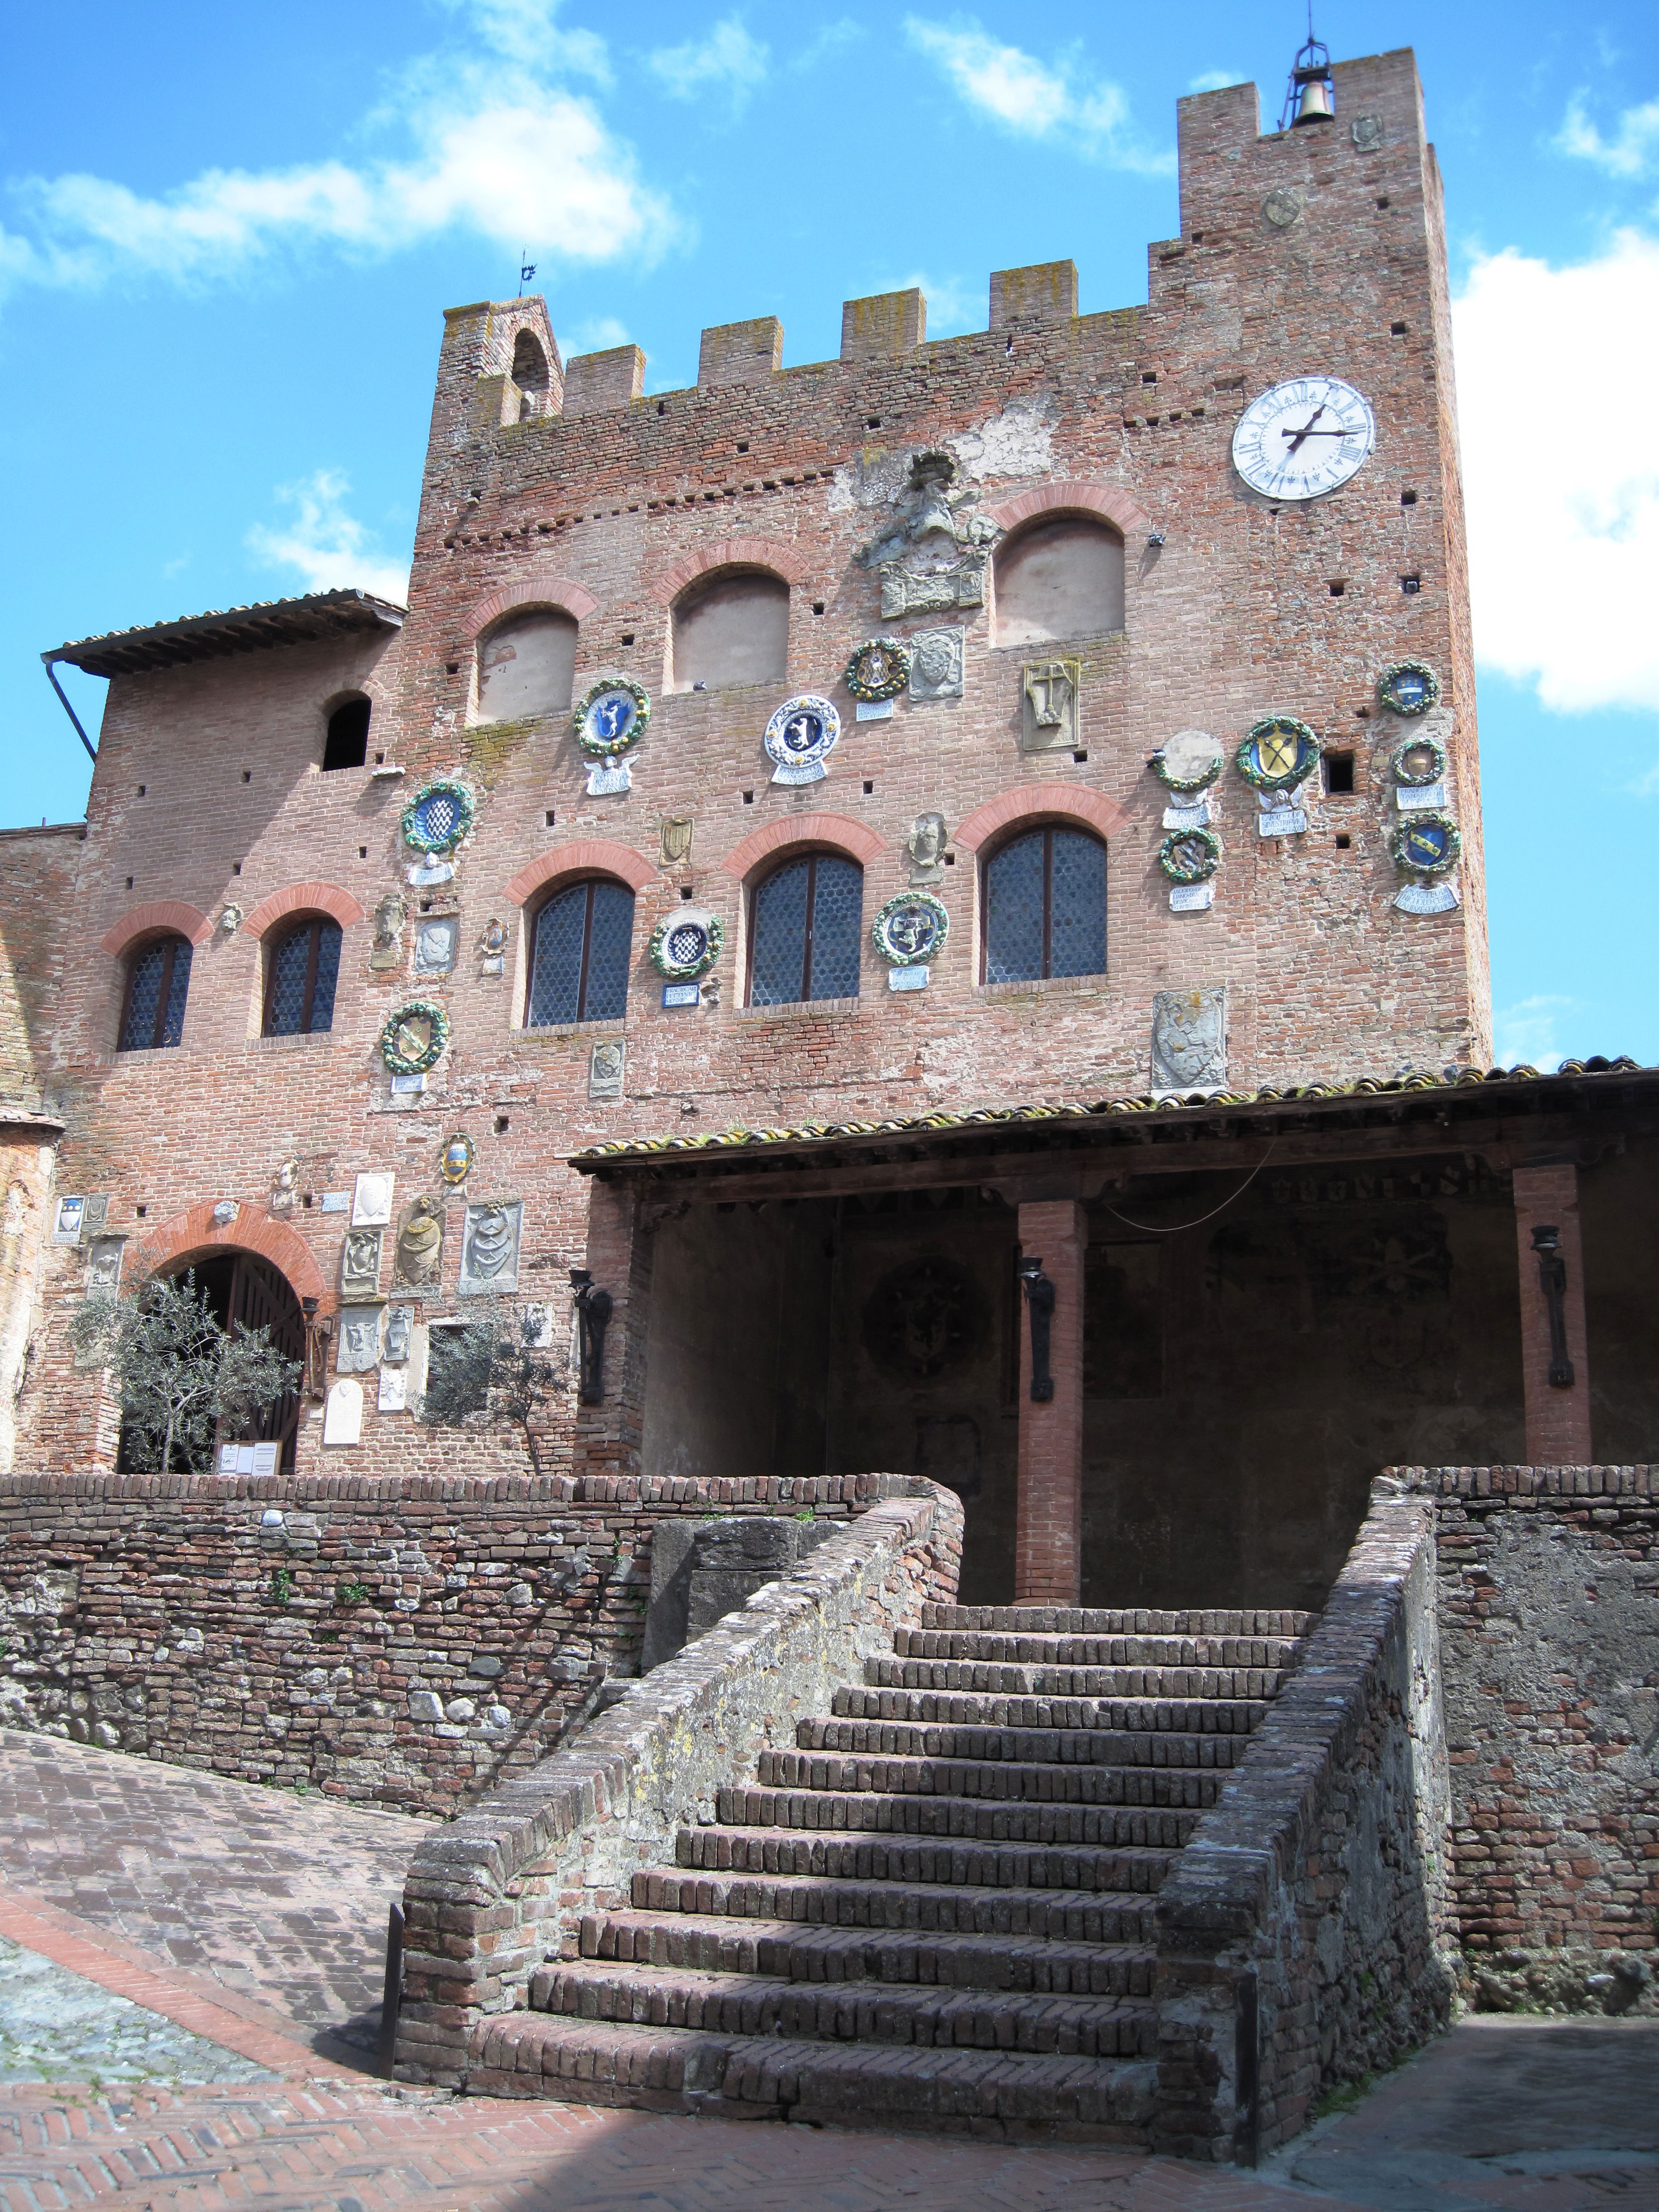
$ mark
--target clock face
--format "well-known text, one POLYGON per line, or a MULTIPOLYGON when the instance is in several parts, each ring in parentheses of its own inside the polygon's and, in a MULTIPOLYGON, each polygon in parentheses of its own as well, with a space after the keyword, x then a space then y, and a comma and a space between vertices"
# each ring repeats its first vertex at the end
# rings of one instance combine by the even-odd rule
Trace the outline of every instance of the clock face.
POLYGON ((1335 489, 1352 477, 1370 456, 1375 440, 1375 418, 1365 398, 1348 384, 1329 376, 1305 376, 1278 384, 1254 400, 1238 422, 1231 445, 1234 465, 1245 483, 1266 496, 1288 501, 1310 499, 1335 489))

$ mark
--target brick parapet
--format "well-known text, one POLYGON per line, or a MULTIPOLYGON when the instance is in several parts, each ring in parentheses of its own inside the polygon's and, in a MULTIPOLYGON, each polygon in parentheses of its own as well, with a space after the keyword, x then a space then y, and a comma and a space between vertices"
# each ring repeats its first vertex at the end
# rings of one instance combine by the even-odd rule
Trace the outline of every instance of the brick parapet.
POLYGON ((1237 1779, 1199 1824, 1158 1897, 1159 2100, 1156 2146, 1188 2156, 1247 2161, 1304 2126, 1321 2087, 1389 2066, 1446 2020, 1451 1999, 1446 1842, 1447 1765, 1439 1713, 1431 1508, 1385 1478, 1292 1676, 1252 1737, 1237 1779), (1245 2051, 1253 2004, 1257 2088, 1251 2100, 1245 2051))
POLYGON ((678 1827, 712 1816, 719 1788, 753 1775, 761 1751, 793 1741, 796 1722, 823 1708, 838 1684, 859 1676, 865 1656, 891 1647, 896 1629, 921 1623, 924 1604, 951 1601, 959 1573, 963 1509, 951 1492, 914 1478, 811 1553, 810 1559, 653 1673, 585 1729, 579 1741, 516 1778, 418 1846, 405 1889, 404 1995, 396 2065, 399 2077, 463 2087, 492 2016, 526 2006, 530 1975, 544 1958, 574 1954, 583 1914, 627 1903, 633 1874, 672 1856, 678 1827))
POLYGON ((679 1481, 618 1474, 143 1475, 92 1471, 0 1477, 0 1709, 7 1723, 258 1781, 420 1813, 444 1813, 550 1750, 605 1680, 635 1671, 642 1637, 652 1530, 664 1516, 732 1511, 848 1519, 907 1486, 896 1475, 679 1481))

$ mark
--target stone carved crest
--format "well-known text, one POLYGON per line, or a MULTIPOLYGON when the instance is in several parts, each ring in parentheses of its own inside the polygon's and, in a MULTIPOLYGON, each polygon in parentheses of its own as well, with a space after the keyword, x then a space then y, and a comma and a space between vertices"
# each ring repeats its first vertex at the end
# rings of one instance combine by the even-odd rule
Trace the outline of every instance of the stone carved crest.
POLYGON ((659 826, 660 850, 663 866, 672 867, 682 866, 689 860, 692 848, 695 819, 686 814, 664 817, 659 826))
POLYGON ((1224 1086, 1226 1081, 1226 991, 1224 985, 1179 992, 1158 992, 1154 997, 1152 1051, 1152 1084, 1154 1092, 1187 1092, 1224 1086))
POLYGON ((465 1210, 459 1288, 461 1295, 476 1295, 517 1290, 523 1201, 512 1200, 470 1204, 465 1210))
POLYGON ((911 862, 911 883, 914 886, 931 884, 941 879, 944 851, 947 842, 947 827, 945 817, 935 811, 919 815, 914 819, 905 848, 911 862))
POLYGON ((894 520, 857 556, 861 565, 877 569, 881 583, 883 619, 983 605, 985 566, 1001 530, 986 517, 971 513, 979 495, 967 488, 956 489, 960 465, 951 453, 936 449, 920 452, 911 462, 907 488, 897 495, 894 520))
POLYGON ((1080 662, 1059 659, 1024 665, 1022 673, 1023 710, 1021 750, 1026 751, 1075 749, 1079 743, 1080 662))
POLYGON ((118 1236, 97 1238, 89 1244, 84 1285, 88 1293, 103 1292, 113 1295, 119 1287, 125 1239, 118 1236))
POLYGON ((343 1307, 340 1316, 337 1373, 349 1374, 369 1371, 379 1364, 382 1309, 378 1305, 362 1307, 343 1307))
POLYGON ((402 958, 402 932, 407 913, 407 903, 400 892, 392 889, 383 895, 374 911, 374 936, 368 962, 372 971, 384 972, 399 968, 402 958))
POLYGON ((908 695, 915 700, 963 696, 964 687, 963 675, 965 630, 958 626, 920 631, 910 641, 911 659, 908 695))
POLYGON ((414 972, 418 975, 448 975, 456 965, 459 940, 459 921, 454 916, 434 918, 422 916, 417 922, 415 932, 414 972))
POLYGON ((343 1297, 371 1297, 378 1295, 384 1231, 378 1227, 349 1229, 345 1237, 342 1255, 341 1288, 343 1297))
POLYGON ((622 1096, 623 1085, 625 1048, 623 1040, 602 1040, 595 1042, 591 1048, 588 1090, 589 1097, 617 1097, 622 1096))
POLYGON ((405 1287, 436 1289, 441 1280, 444 1224, 442 1200, 428 1194, 417 1197, 406 1212, 398 1234, 395 1250, 394 1284, 405 1287))
POLYGON ((412 1307, 399 1304, 388 1310, 382 1358, 385 1362, 399 1366, 410 1360, 416 1314, 412 1307))

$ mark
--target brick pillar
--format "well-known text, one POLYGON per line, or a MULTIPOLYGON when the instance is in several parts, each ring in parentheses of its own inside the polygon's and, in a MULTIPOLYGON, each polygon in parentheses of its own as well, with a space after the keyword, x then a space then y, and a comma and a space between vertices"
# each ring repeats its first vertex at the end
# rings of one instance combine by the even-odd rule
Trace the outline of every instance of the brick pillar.
POLYGON ((1032 1401, 1032 1366, 1029 1305, 1021 1297, 1018 1498, 1014 1595, 1016 1603, 1075 1607, 1079 1601, 1083 1422, 1084 1266, 1089 1233, 1082 1205, 1068 1200, 1021 1203, 1018 1212, 1022 1259, 1040 1258, 1056 1293, 1051 1328, 1050 1367, 1054 1395, 1047 1403, 1032 1401))
POLYGON ((1576 1167, 1570 1164, 1516 1168, 1513 1179, 1518 1243, 1527 1461, 1530 1465, 1586 1466, 1592 1462, 1589 1373, 1583 1255, 1576 1167), (1567 1354, 1573 1367, 1573 1383, 1566 1389, 1549 1382, 1552 1330, 1532 1232, 1541 1224, 1557 1229, 1565 1276, 1564 1303, 1567 1354))

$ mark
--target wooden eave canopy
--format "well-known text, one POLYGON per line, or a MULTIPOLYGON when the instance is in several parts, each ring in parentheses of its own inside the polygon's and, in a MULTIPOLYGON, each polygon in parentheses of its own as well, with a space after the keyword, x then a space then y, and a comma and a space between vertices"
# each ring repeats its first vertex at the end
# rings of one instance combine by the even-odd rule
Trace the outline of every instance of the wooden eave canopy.
POLYGON ((1091 1191, 1124 1176, 1235 1169, 1271 1158, 1277 1165, 1475 1151, 1498 1168, 1546 1155, 1589 1162, 1627 1135, 1659 1132, 1659 1070, 1598 1058, 1542 1074, 1529 1067, 1232 1093, 974 1109, 872 1123, 823 1124, 612 1142, 579 1152, 568 1164, 580 1173, 708 1200, 808 1197, 858 1189, 936 1188, 977 1182, 1012 1188, 1091 1191))
POLYGON ((343 589, 233 609, 66 643, 41 655, 48 665, 66 662, 99 678, 134 674, 282 646, 313 642, 368 630, 400 629, 405 610, 357 589, 343 589))

